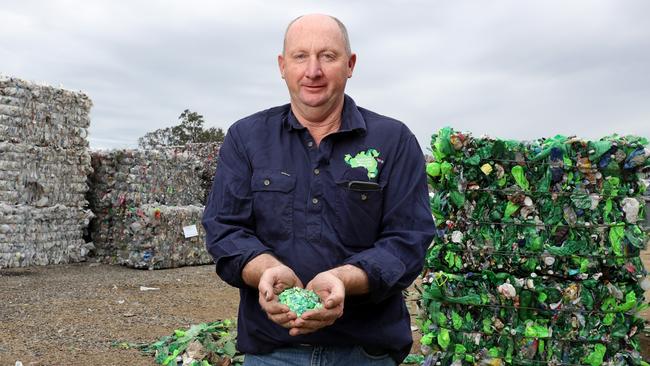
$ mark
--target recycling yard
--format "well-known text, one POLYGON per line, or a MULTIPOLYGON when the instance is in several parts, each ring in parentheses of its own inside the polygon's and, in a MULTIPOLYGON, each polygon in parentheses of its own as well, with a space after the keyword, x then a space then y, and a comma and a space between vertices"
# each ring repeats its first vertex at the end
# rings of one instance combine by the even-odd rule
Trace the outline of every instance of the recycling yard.
MULTIPOLYGON (((238 302, 238 292, 217 278, 211 265, 151 271, 131 269, 126 267, 93 263, 76 264, 0 270, 1 289, 0 294, 0 320, 3 336, 0 340, 0 365, 13 365, 19 360, 25 365, 116 365, 155 366, 154 359, 135 349, 123 349, 111 345, 118 342, 149 343, 172 333, 174 329, 187 327, 193 324, 236 317, 238 302)), ((644 359, 650 358, 650 337, 641 336, 644 359)), ((646 251, 643 256, 645 266, 650 268, 650 252, 646 251)), ((643 312, 645 319, 650 319, 650 311, 643 312)), ((409 302, 409 308, 414 309, 414 302, 409 302)), ((413 337, 420 338, 416 331, 413 337)))
MULTIPOLYGON (((405 293, 414 331, 413 358, 426 365, 525 364, 574 365, 646 365, 650 357, 650 329, 636 315, 650 321, 650 279, 644 278, 650 265, 650 252, 647 248, 647 193, 650 156, 647 138, 613 135, 590 141, 560 135, 526 142, 488 138, 444 128, 431 137, 431 157, 426 167, 431 193, 430 208, 436 222, 436 235, 427 252, 422 277, 405 293)), ((154 357, 141 351, 166 336, 182 337, 221 327, 221 323, 192 326, 237 317, 238 291, 219 280, 204 246, 205 232, 199 222, 218 162, 219 144, 191 144, 144 150, 90 151, 86 140, 91 100, 83 94, 32 84, 16 78, 0 78, 0 365, 155 365, 154 357)), ((356 157, 344 157, 351 168, 367 169, 369 180, 381 174, 376 163, 380 151, 369 149, 356 157)), ((318 299, 293 291, 281 300, 299 312, 319 306, 318 299)), ((160 356, 171 365, 190 342, 175 354, 160 356)), ((230 335, 218 347, 235 352, 230 335)), ((184 364, 208 363, 209 352, 184 364)), ((210 365, 231 365, 229 361, 210 359, 210 365)))
POLYGON ((238 302, 238 292, 218 279, 211 265, 151 271, 131 269, 123 266, 91 263, 60 265, 0 270, 1 289, 0 294, 0 322, 3 336, 0 340, 0 365, 13 365, 19 360, 25 365, 154 365, 154 359, 134 349, 125 350, 112 346, 113 342, 153 342, 177 329, 203 322, 236 317, 238 302))

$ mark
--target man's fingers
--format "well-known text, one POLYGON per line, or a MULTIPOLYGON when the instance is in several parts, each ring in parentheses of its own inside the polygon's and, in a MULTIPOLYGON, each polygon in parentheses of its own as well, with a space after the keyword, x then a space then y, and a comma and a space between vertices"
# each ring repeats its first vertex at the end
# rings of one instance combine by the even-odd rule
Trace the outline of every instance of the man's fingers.
POLYGON ((271 315, 280 314, 285 314, 290 312, 289 308, 284 305, 278 303, 268 302, 270 303, 266 303, 263 307, 263 310, 267 313, 271 315))
POLYGON ((263 296, 266 301, 270 301, 273 297, 274 296, 274 292, 273 283, 267 280, 267 278, 263 275, 259 282, 258 289, 261 296, 263 296))
POLYGON ((344 298, 344 294, 332 292, 325 300, 324 303, 324 307, 327 309, 333 309, 340 305, 342 305, 344 298))
POLYGON ((316 330, 333 324, 342 314, 342 307, 331 310, 321 309, 322 310, 310 311, 305 313, 300 317, 296 319, 294 323, 296 328, 301 329, 307 329, 316 330))
POLYGON ((272 301, 275 295, 275 292, 271 286, 271 288, 264 286, 260 285, 259 292, 261 297, 266 301, 272 301))
POLYGON ((261 299, 263 300, 259 302, 262 308, 266 313, 271 315, 278 314, 284 314, 290 312, 290 310, 287 306, 280 303, 276 301, 268 301, 261 299))
POLYGON ((282 283, 277 283, 273 288, 273 293, 276 295, 278 295, 284 291, 287 287, 282 283))
POLYGON ((331 309, 343 303, 345 296, 345 286, 332 286, 329 296, 325 299, 324 305, 326 308, 331 309))
POLYGON ((336 319, 322 320, 307 320, 300 318, 292 322, 294 326, 291 328, 289 333, 293 336, 302 334, 306 334, 314 332, 320 329, 332 325, 336 319))
POLYGON ((311 329, 316 330, 333 324, 336 318, 330 318, 322 320, 310 320, 300 319, 295 321, 295 328, 302 329, 311 329))
POLYGON ((280 303, 275 295, 271 295, 271 299, 267 300, 263 293, 259 293, 259 303, 262 308, 266 313, 273 314, 286 313, 291 310, 285 305, 280 303))
POLYGON ((289 333, 291 336, 295 336, 307 334, 315 332, 315 331, 319 329, 316 329, 296 328, 291 328, 289 332, 289 333))
POLYGON ((291 327, 289 334, 293 336, 311 333, 319 329, 332 325, 343 313, 343 307, 342 304, 332 309, 326 309, 312 310, 304 313, 293 322, 293 327, 291 327))
POLYGON ((289 329, 295 327, 295 323, 296 315, 292 312, 287 313, 278 314, 270 315, 272 314, 267 314, 270 320, 277 324, 289 329))
POLYGON ((287 306, 280 303, 275 300, 270 301, 266 301, 264 296, 260 293, 259 297, 260 297, 259 301, 260 305, 267 316, 270 320, 279 325, 289 329, 295 327, 295 320, 297 317, 295 313, 290 311, 290 310, 287 306))
POLYGON ((301 318, 307 320, 320 320, 322 321, 332 319, 337 319, 342 315, 343 311, 343 304, 339 304, 339 305, 331 309, 323 308, 325 309, 311 310, 306 312, 302 314, 301 318))
POLYGON ((268 303, 274 302, 274 298, 275 296, 272 292, 269 297, 269 291, 260 289, 259 294, 259 302, 262 307, 263 307, 268 303))

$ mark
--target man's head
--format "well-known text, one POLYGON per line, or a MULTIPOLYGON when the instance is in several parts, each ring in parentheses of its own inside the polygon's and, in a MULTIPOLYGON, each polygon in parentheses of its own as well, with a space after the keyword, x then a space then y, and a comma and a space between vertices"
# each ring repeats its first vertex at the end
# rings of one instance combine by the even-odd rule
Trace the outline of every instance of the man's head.
POLYGON ((327 111, 342 102, 347 78, 351 77, 356 61, 356 55, 351 52, 347 32, 344 25, 334 17, 320 14, 303 15, 291 22, 287 28, 284 41, 283 53, 278 56, 278 62, 281 73, 287 84, 290 93, 292 105, 302 111, 317 108, 327 111))
MULTIPOLYGON (((336 22, 343 37, 345 45, 347 55, 349 56, 352 54, 351 49, 348 32, 345 26, 338 18, 327 15, 323 15, 330 18, 336 22)), ((297 21, 306 16, 299 16, 290 22, 287 27, 285 31, 282 54, 284 55, 286 50, 287 33, 293 24, 297 21)), ((311 15, 305 15, 308 17, 311 15)), ((316 15, 318 14, 313 14, 316 15)))

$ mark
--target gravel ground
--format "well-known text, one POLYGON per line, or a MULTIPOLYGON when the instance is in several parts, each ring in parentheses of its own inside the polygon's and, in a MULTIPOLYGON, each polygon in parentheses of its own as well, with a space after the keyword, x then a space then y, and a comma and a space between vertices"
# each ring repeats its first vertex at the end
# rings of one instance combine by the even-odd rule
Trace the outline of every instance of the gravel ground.
POLYGON ((121 350, 110 346, 113 341, 152 342, 180 327, 186 327, 192 324, 237 316, 238 292, 219 280, 214 272, 214 266, 187 267, 169 270, 145 271, 94 263, 0 270, 0 321, 2 332, 0 339, 0 365, 14 365, 18 359, 27 365, 154 365, 153 358, 141 355, 138 350, 121 350), (159 289, 142 291, 140 285, 159 289))
MULTIPOLYGON (((113 341, 143 342, 149 343, 172 333, 174 329, 202 322, 236 317, 238 302, 238 292, 217 278, 212 265, 164 270, 148 271, 95 263, 37 267, 17 269, 0 269, 0 366, 14 365, 18 359, 25 365, 155 365, 152 357, 144 356, 134 349, 126 350, 110 347, 113 341), (141 286, 158 289, 142 291, 141 286)), ((642 346, 646 359, 650 359, 650 338, 642 338, 642 346)), ((650 251, 643 254, 646 267, 650 269, 650 251)), ((646 319, 650 319, 650 310, 643 314, 646 319)), ((409 309, 415 304, 409 300, 409 309)))

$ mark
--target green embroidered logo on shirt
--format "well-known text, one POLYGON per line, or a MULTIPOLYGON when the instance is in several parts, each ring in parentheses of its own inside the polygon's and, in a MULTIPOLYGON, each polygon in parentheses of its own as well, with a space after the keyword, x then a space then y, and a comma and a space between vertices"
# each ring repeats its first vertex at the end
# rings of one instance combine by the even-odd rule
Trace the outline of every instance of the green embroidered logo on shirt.
POLYGON ((346 154, 344 158, 345 162, 353 168, 361 167, 366 169, 368 172, 368 177, 371 179, 376 178, 378 171, 378 163, 377 158, 380 154, 378 151, 372 148, 367 149, 369 150, 358 152, 354 158, 350 154, 346 154))

